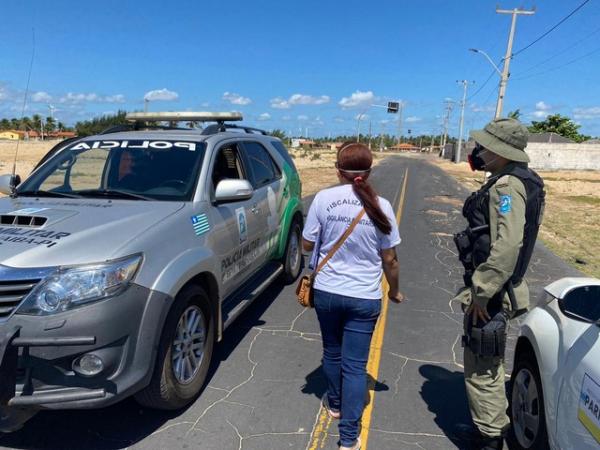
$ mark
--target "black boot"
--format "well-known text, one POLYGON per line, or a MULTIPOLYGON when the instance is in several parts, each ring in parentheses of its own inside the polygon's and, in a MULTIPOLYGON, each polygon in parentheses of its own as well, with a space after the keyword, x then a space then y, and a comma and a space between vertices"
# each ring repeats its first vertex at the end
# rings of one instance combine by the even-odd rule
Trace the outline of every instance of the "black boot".
POLYGON ((454 436, 460 441, 459 443, 463 449, 476 450, 503 450, 503 436, 495 437, 489 437, 483 436, 475 426, 468 424, 457 424, 454 429, 454 436))

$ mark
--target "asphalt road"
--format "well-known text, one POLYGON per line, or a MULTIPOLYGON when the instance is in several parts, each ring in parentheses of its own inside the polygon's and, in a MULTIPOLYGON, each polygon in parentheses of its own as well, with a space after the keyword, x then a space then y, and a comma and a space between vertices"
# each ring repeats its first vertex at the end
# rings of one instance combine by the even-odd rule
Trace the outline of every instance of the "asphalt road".
MULTIPOLYGON (((337 425, 320 420, 320 400, 326 387, 321 368, 321 343, 315 311, 302 309, 294 299, 294 285, 277 284, 271 287, 228 331, 216 350, 207 385, 200 397, 187 410, 168 413, 145 410, 130 399, 104 410, 86 411, 41 412, 19 432, 0 436, 0 448, 73 449, 188 449, 224 450, 235 449, 337 449, 337 425)), ((374 350, 381 358, 371 398, 372 408, 368 437, 368 449, 449 449, 461 447, 452 437, 452 424, 469 421, 462 375, 460 336, 462 315, 459 306, 448 302, 461 284, 461 271, 450 235, 463 227, 461 205, 468 192, 444 173, 421 158, 396 157, 384 161, 373 171, 372 180, 380 194, 398 206, 404 178, 408 177, 404 194, 400 230, 403 240, 398 250, 401 267, 401 288, 407 299, 402 305, 389 304, 382 348, 374 350)), ((556 279, 576 272, 542 246, 538 246, 528 273, 533 299, 538 298, 543 286, 556 279)), ((509 339, 514 344, 516 331, 514 326, 509 339)))

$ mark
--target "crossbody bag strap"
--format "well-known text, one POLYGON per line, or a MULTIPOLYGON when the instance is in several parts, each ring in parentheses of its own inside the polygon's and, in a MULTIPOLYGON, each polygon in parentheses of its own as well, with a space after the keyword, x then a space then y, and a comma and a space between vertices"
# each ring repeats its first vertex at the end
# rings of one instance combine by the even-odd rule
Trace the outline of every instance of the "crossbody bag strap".
POLYGON ((365 213, 365 209, 363 208, 343 234, 334 245, 322 261, 321 261, 316 269, 313 273, 313 277, 326 265, 329 260, 339 249, 352 232, 362 218, 365 213))

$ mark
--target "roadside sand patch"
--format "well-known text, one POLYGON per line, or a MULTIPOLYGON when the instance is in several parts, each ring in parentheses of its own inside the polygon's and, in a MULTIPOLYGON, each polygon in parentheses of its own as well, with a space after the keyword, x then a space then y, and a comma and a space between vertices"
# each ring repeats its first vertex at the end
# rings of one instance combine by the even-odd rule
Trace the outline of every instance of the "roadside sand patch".
MULTIPOLYGON (((600 171, 538 171, 546 186, 546 201, 545 216, 539 235, 541 240, 556 254, 584 273, 600 278, 600 171)), ((442 169, 466 187, 472 190, 479 189, 483 180, 481 173, 472 172, 466 163, 456 164, 432 156, 428 161, 442 169)))

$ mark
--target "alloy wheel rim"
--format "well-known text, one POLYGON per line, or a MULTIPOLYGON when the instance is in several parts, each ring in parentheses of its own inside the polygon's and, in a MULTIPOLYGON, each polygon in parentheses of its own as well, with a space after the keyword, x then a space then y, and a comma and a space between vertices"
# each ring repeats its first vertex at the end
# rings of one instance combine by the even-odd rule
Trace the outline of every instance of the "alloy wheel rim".
POLYGON ((290 244, 290 250, 289 254, 290 262, 290 266, 293 270, 295 272, 299 264, 300 257, 299 240, 299 236, 296 230, 294 230, 290 244))
POLYGON ((175 377, 180 384, 188 384, 193 381, 201 366, 204 355, 204 349, 206 338, 206 332, 204 316, 201 310, 198 306, 189 306, 180 317, 177 327, 175 337, 172 344, 172 366, 175 377))
POLYGON ((536 440, 540 426, 540 403, 538 386, 532 373, 527 368, 522 368, 516 375, 512 392, 512 405, 513 427, 516 438, 521 446, 525 448, 530 448, 536 440))

